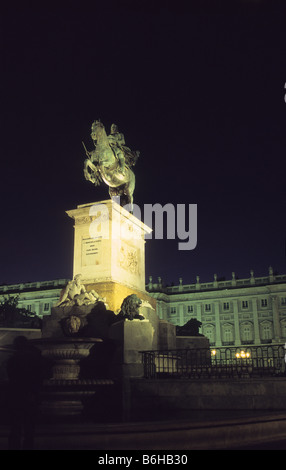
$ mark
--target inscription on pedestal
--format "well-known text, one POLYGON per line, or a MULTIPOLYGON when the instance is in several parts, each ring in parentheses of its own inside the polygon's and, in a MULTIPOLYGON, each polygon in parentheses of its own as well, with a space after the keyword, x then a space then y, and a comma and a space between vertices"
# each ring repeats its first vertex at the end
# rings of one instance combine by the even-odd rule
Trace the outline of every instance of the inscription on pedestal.
POLYGON ((101 247, 102 239, 86 238, 82 240, 82 266, 100 265, 101 261, 101 247))

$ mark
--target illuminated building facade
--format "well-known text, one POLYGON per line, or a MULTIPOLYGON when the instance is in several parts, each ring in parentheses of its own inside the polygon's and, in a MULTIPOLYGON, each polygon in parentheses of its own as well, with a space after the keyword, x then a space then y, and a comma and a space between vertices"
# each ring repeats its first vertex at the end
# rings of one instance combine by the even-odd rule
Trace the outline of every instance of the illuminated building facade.
POLYGON ((38 282, 32 282, 8 285, 0 285, 0 300, 8 296, 19 296, 19 301, 18 306, 22 308, 22 307, 36 314, 40 317, 50 314, 52 306, 59 300, 62 289, 67 285, 69 279, 57 279, 57 280, 38 282))
POLYGON ((200 332, 209 339, 211 346, 218 347, 253 345, 258 346, 264 344, 286 342, 286 275, 274 275, 271 266, 267 277, 255 277, 252 270, 248 279, 236 279, 234 272, 231 280, 220 280, 214 274, 214 281, 201 284, 198 276, 194 284, 184 285, 181 278, 177 286, 163 287, 160 277, 157 283, 153 283, 152 278, 149 278, 149 283, 146 287, 149 292, 157 300, 157 312, 160 318, 167 320, 177 325, 183 325, 192 318, 199 320, 202 324, 200 332))
MULTIPOLYGON (((275 275, 271 267, 266 277, 255 277, 252 270, 248 279, 236 279, 234 272, 231 280, 219 280, 215 274, 213 282, 201 283, 197 276, 196 283, 184 285, 181 278, 178 285, 170 286, 164 286, 160 278, 155 284, 150 276, 146 289, 157 302, 157 313, 160 318, 180 326, 186 324, 192 317, 203 323, 200 330, 209 340, 212 347, 219 347, 253 345, 255 346, 286 342, 286 275, 275 275)), ((58 280, 0 286, 0 298, 9 295, 19 295, 19 307, 24 307, 42 317, 51 313, 51 308, 59 299, 61 291, 70 279, 60 279, 58 280)))

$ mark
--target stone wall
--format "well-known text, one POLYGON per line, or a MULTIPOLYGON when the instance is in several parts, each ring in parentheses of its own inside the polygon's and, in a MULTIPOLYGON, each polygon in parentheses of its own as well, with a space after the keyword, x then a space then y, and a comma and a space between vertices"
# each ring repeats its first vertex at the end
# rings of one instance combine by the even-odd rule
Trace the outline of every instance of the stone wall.
POLYGON ((209 339, 202 335, 200 336, 177 336, 176 339, 176 348, 179 349, 206 349, 210 348, 209 339))
POLYGON ((195 410, 286 410, 286 377, 269 377, 267 378, 239 379, 211 379, 206 380, 198 379, 194 380, 174 379, 149 380, 145 379, 131 379, 129 389, 130 396, 128 402, 129 414, 132 419, 147 419, 156 415, 159 419, 177 416, 185 416, 195 410))

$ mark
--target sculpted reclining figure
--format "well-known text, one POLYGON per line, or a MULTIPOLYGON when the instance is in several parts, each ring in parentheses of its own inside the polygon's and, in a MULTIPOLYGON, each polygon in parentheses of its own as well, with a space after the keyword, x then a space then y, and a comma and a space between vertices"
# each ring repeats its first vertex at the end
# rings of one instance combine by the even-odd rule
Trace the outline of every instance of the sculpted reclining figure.
POLYGON ((68 282, 68 283, 64 291, 62 296, 59 301, 55 305, 55 307, 62 306, 69 306, 78 305, 78 306, 94 304, 100 301, 105 302, 105 299, 100 298, 100 296, 93 290, 87 293, 85 286, 81 284, 81 280, 82 274, 77 274, 72 281, 68 282))

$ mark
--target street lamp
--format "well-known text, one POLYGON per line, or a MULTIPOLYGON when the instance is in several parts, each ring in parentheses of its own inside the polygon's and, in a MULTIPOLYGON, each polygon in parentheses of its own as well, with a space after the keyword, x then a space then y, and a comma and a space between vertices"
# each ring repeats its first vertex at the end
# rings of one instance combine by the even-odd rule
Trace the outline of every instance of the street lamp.
POLYGON ((242 350, 242 351, 236 353, 235 356, 238 359, 243 358, 241 359, 246 359, 250 358, 250 353, 248 352, 246 352, 242 350))

